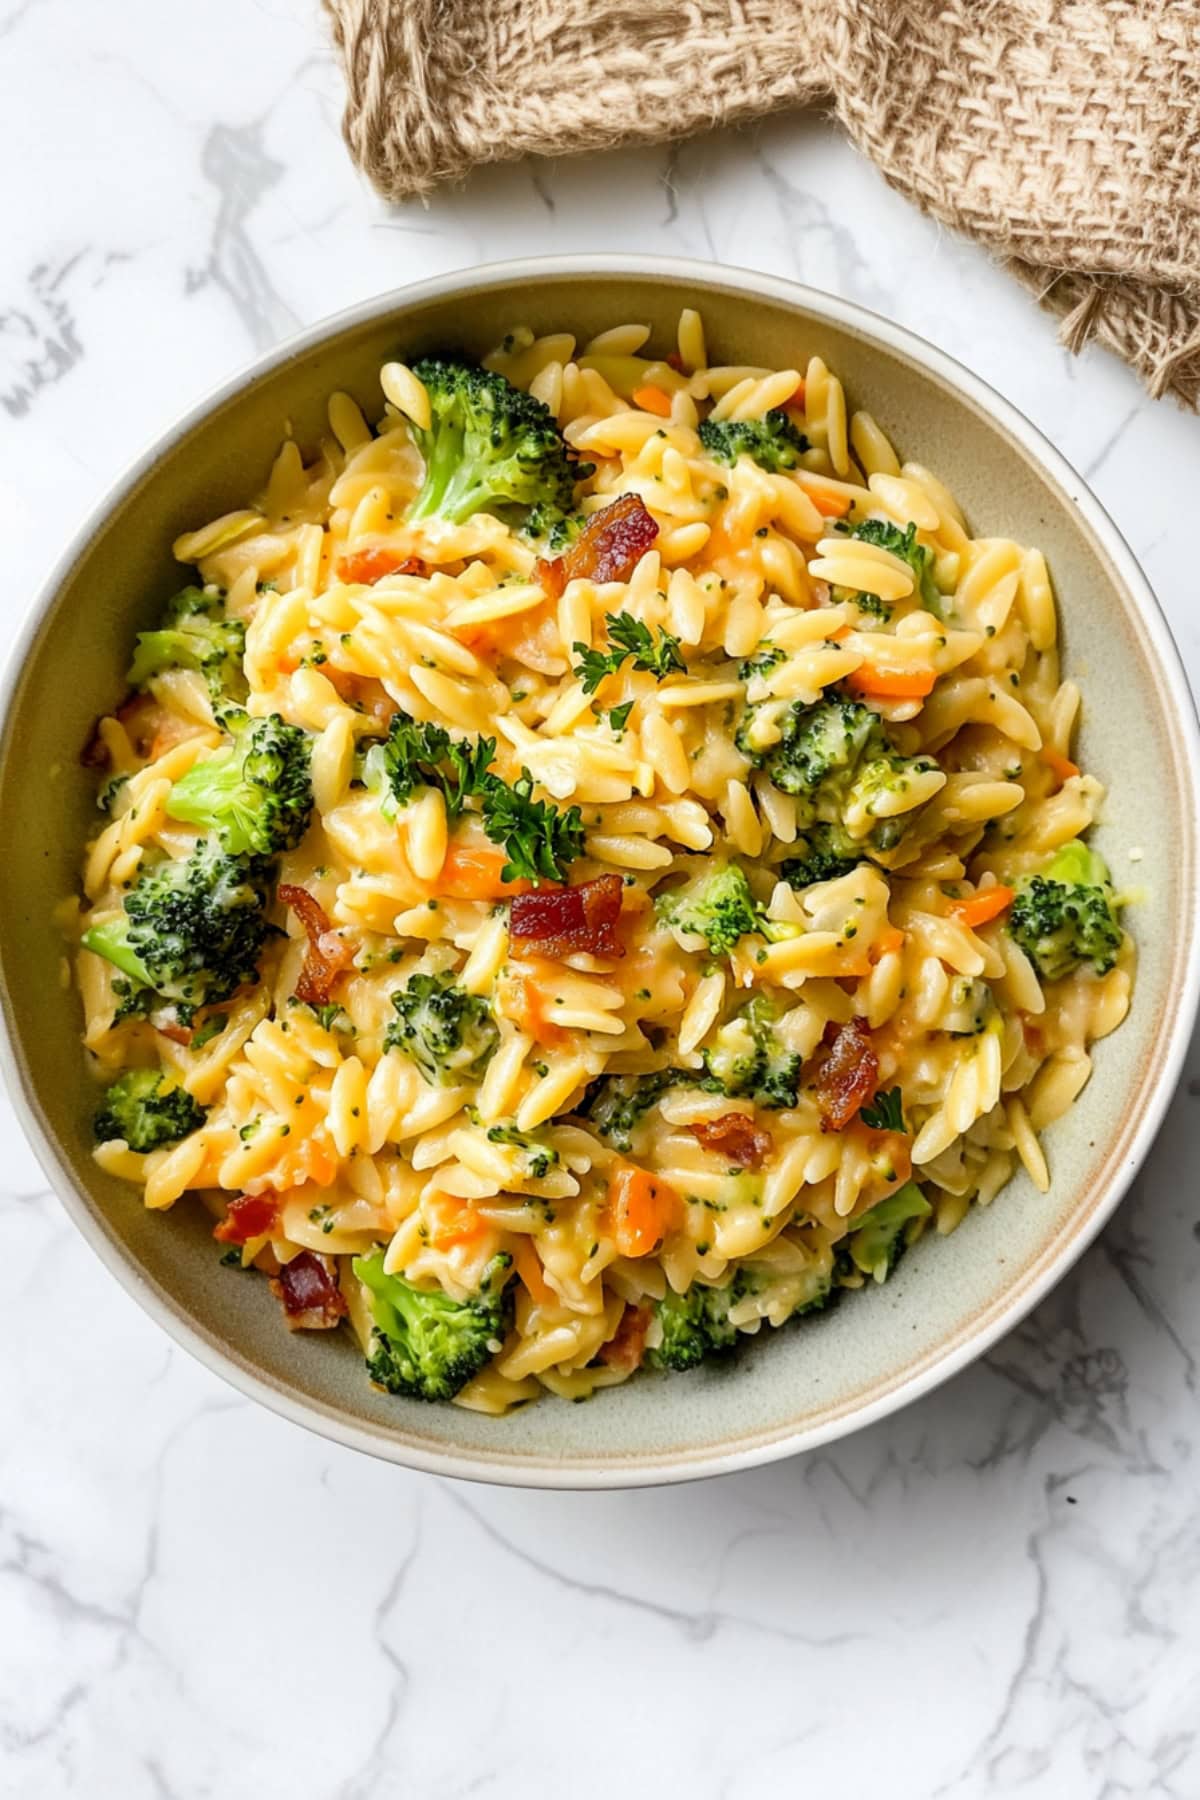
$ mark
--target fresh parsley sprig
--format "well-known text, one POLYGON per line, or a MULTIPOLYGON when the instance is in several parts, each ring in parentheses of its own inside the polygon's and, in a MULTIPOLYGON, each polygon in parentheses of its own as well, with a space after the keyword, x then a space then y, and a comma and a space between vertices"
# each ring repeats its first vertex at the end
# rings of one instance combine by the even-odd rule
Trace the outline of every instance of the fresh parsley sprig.
POLYGON ((571 647, 580 660, 572 670, 582 681, 585 694, 593 694, 606 676, 617 672, 631 655, 634 668, 651 674, 659 681, 672 671, 685 672, 686 666, 681 651, 679 639, 660 627, 656 633, 642 621, 627 613, 607 614, 605 621, 609 643, 617 648, 607 650, 593 649, 578 641, 571 647))
POLYGON ((504 846, 508 859, 501 872, 501 881, 565 879, 565 866, 582 854, 584 841, 582 817, 578 805, 562 811, 549 802, 532 800, 533 778, 524 767, 517 782, 510 785, 490 775, 482 792, 482 822, 489 839, 504 846))
POLYGON ((901 1090, 899 1086, 877 1094, 871 1103, 860 1108, 860 1118, 871 1129, 906 1133, 908 1129, 904 1117, 901 1090))

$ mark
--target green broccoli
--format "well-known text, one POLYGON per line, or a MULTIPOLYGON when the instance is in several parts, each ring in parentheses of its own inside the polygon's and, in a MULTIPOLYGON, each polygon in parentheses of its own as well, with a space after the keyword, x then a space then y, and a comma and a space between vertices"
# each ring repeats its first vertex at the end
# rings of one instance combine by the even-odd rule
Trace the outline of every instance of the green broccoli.
POLYGON ((457 984, 452 972, 412 975, 403 989, 394 990, 391 998, 397 1017, 384 1034, 384 1049, 398 1049, 413 1061, 432 1085, 449 1086, 480 1079, 499 1042, 499 1030, 485 999, 469 994, 457 984))
POLYGON ((865 1125, 874 1130, 905 1133, 907 1129, 904 1116, 902 1090, 897 1086, 889 1090, 878 1092, 873 1101, 859 1108, 859 1115, 865 1125))
POLYGON ((131 687, 143 689, 154 676, 176 668, 200 671, 205 677, 212 699, 236 703, 245 699, 249 689, 244 675, 245 629, 242 621, 225 617, 224 599, 193 586, 182 589, 166 605, 161 626, 152 631, 140 633, 127 679, 131 687))
POLYGON ((663 1299, 655 1304, 655 1316, 662 1329, 662 1342, 647 1354, 646 1361, 651 1365, 679 1372, 692 1369, 714 1354, 731 1350, 738 1340, 738 1328, 729 1322, 729 1312, 737 1296, 737 1277, 723 1287, 713 1287, 697 1280, 681 1295, 669 1289, 663 1299))
POLYGON ((1056 981, 1086 963, 1099 975, 1113 968, 1124 937, 1117 913, 1119 902, 1113 892, 1108 868, 1100 856, 1078 839, 1062 846, 1038 873, 1021 878, 1008 920, 1008 932, 1029 957, 1043 981, 1056 981))
POLYGON ((742 936, 761 930, 762 914, 741 867, 733 863, 716 864, 710 873, 680 889, 670 891, 656 899, 655 910, 660 921, 676 933, 703 938, 711 954, 717 956, 730 954, 742 936))
MULTIPOLYGON (((852 810, 873 819, 880 799, 904 788, 913 776, 937 767, 929 757, 904 757, 897 751, 877 712, 843 694, 832 694, 811 705, 796 702, 782 718, 780 741, 762 753, 747 748, 745 729, 755 708, 747 709, 738 738, 739 748, 762 766, 774 785, 797 798, 797 820, 803 831, 817 822, 840 828, 844 836, 846 818, 852 810)), ((900 814, 880 817, 856 839, 861 856, 893 849, 919 814, 916 808, 900 814)), ((822 847, 836 854, 841 835, 822 847)))
POLYGON ((800 855, 783 860, 779 870, 782 879, 795 889, 801 889, 816 883, 836 879, 848 873, 866 858, 865 846, 851 839, 840 825, 818 820, 793 841, 800 855))
POLYGON ((906 1229, 912 1222, 928 1218, 933 1210, 915 1181, 909 1181, 871 1209, 856 1222, 848 1241, 849 1254, 855 1267, 878 1282, 886 1281, 911 1235, 906 1229))
POLYGON ((759 676, 767 673, 786 659, 786 654, 781 648, 767 640, 763 640, 752 655, 744 659, 738 664, 737 673, 738 680, 747 683, 759 676))
POLYGON ((108 1087, 102 1106, 93 1119, 96 1142, 123 1140, 131 1150, 143 1153, 182 1138, 203 1125, 206 1115, 204 1110, 186 1090, 159 1070, 147 1068, 129 1069, 108 1087))
POLYGON ((782 1046, 774 1028, 780 1015, 776 1006, 766 995, 758 994, 717 1031, 713 1044, 702 1052, 707 1077, 702 1086, 730 1097, 749 1097, 768 1109, 786 1109, 796 1105, 803 1058, 782 1046))
POLYGON ((718 421, 708 418, 699 425, 699 434, 702 445, 715 461, 733 465, 741 455, 749 456, 762 467, 772 472, 795 467, 810 446, 808 440, 793 424, 783 408, 775 408, 759 419, 718 421))
MULTIPOLYGON (((886 550, 909 565, 913 572, 916 592, 922 609, 942 618, 942 597, 933 576, 934 552, 916 541, 916 525, 910 522, 903 531, 889 521, 871 518, 850 526, 847 535, 886 550)), ((848 599, 864 611, 886 619, 891 615, 892 607, 875 595, 835 587, 832 598, 837 602, 848 599)))
POLYGON ((189 1023, 197 1007, 228 998, 241 983, 256 981, 258 958, 271 929, 265 917, 271 866, 255 859, 229 857, 212 840, 204 839, 186 860, 163 860, 149 865, 125 900, 122 914, 84 932, 82 945, 114 964, 126 981, 120 1017, 147 1011, 155 995, 173 1006, 180 1023, 189 1023))
POLYGON ((421 359, 413 368, 429 396, 432 418, 430 428, 410 427, 425 464, 424 482, 408 515, 414 521, 436 515, 459 524, 483 509, 506 515, 513 508, 537 510, 533 529, 542 536, 573 509, 575 484, 591 472, 591 465, 573 463, 552 414, 542 402, 512 385, 505 377, 460 359, 440 356, 421 359))
POLYGON ((256 719, 231 711, 222 720, 233 741, 196 763, 172 787, 163 809, 173 818, 214 832, 228 855, 272 856, 298 845, 308 827, 313 804, 308 736, 275 714, 256 719))
POLYGON ((503 1252, 488 1264, 478 1293, 461 1303, 439 1288, 417 1289, 400 1276, 384 1274, 382 1250, 369 1256, 353 1258, 353 1272, 369 1291, 373 1327, 367 1364, 370 1381, 390 1393, 429 1402, 450 1401, 501 1347, 511 1324, 512 1302, 507 1285, 513 1259, 503 1252))
POLYGON ((487 1131, 487 1138, 489 1142, 510 1146, 521 1152, 524 1167, 522 1173, 524 1179, 541 1180, 560 1162, 559 1151, 535 1134, 521 1132, 513 1122, 493 1125, 487 1131))
POLYGON ((589 1087, 578 1110, 580 1115, 589 1119, 596 1131, 623 1154, 632 1150, 632 1137, 644 1115, 655 1106, 666 1091, 689 1077, 679 1070, 665 1069, 641 1076, 602 1076, 589 1087))

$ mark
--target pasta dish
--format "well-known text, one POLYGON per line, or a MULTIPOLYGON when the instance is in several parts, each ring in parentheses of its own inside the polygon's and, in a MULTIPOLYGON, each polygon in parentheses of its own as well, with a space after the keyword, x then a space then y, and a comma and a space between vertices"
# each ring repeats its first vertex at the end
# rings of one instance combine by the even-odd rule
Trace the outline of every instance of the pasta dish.
POLYGON ((352 1329, 378 1388, 498 1414, 546 1392, 577 1401, 644 1368, 682 1371, 888 1277, 905 1247, 992 1202, 1020 1165, 1039 1191, 1051 1182, 1042 1136, 1088 1081, 1091 1045, 1123 1020, 1135 963, 1109 870, 1087 839, 1104 792, 1072 755, 1081 694, 1060 672, 1054 595, 1042 554, 1003 537, 973 537, 943 482, 898 452, 817 355, 782 370, 709 363, 700 315, 686 308, 667 354, 643 326, 619 325, 588 342, 516 328, 481 364, 450 354, 383 365, 379 408, 335 392, 319 446, 286 439, 258 497, 175 542, 193 576, 132 644, 127 693, 83 751, 98 780, 99 825, 83 856, 82 894, 63 905, 99 1098, 95 1159, 161 1211, 186 1198, 211 1216, 215 1282, 255 1278, 292 1329, 352 1329))

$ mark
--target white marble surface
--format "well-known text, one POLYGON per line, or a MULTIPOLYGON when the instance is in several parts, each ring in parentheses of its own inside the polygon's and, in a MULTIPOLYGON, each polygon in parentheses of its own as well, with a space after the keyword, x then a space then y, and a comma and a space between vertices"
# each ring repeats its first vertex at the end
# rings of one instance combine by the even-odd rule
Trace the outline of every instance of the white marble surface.
MULTIPOLYGON (((0 1119, 0 1205, 6 1268, 0 1342, 0 1795, 135 1799, 596 1794, 624 1788, 736 1800, 765 1791, 903 1800, 1019 1794, 1046 1800, 1200 1796, 1199 1202, 1196 1100, 1180 1094, 1146 1175, 1110 1230, 1029 1324, 977 1367, 908 1412, 822 1454, 717 1483, 670 1491, 571 1497, 453 1486, 359 1459, 253 1408, 173 1347, 99 1267, 60 1212, 7 1110, 0 1119)), ((801 277, 893 315, 973 365, 1037 421, 1088 476, 1140 555, 1200 676, 1193 537, 1200 476, 1200 429, 1098 352, 1072 363, 1045 317, 979 254, 915 216, 823 122, 795 118, 665 152, 490 173, 430 206, 384 211, 354 175, 338 140, 339 85, 313 1, 0 0, 0 113, 7 152, 0 262, 0 497, 5 565, 0 604, 11 629, 62 542, 125 462, 210 385, 293 328, 371 293, 437 271, 530 251, 669 250, 801 277)))

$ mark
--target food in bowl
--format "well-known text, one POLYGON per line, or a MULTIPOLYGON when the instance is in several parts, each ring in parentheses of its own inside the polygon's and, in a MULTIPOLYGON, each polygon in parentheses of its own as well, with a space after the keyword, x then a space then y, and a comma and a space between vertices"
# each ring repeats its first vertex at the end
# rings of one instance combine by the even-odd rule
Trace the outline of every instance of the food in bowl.
POLYGON ((700 316, 686 308, 669 355, 648 348, 643 327, 621 325, 586 344, 516 329, 480 367, 450 355, 384 365, 378 426, 344 393, 329 400, 329 437, 308 457, 288 438, 257 501, 179 538, 174 553, 197 572, 132 648, 128 695, 89 742, 105 822, 85 852, 82 900, 67 902, 90 1057, 106 1086, 96 1116, 96 1160, 162 1210, 191 1193, 211 1209, 221 1261, 266 1275, 288 1326, 356 1331, 374 1383, 394 1393, 500 1414, 545 1392, 579 1400, 648 1366, 679 1371, 887 1277, 905 1245, 992 1201, 1020 1163, 1043 1192, 1051 1179, 1039 1137, 1087 1082, 1090 1044, 1123 1020, 1135 961, 1108 869, 1086 840, 1103 790, 1070 756, 1081 695, 1059 672, 1054 599, 1043 557, 1005 538, 972 539, 947 488, 897 452, 816 355, 785 370, 708 365, 700 316))

